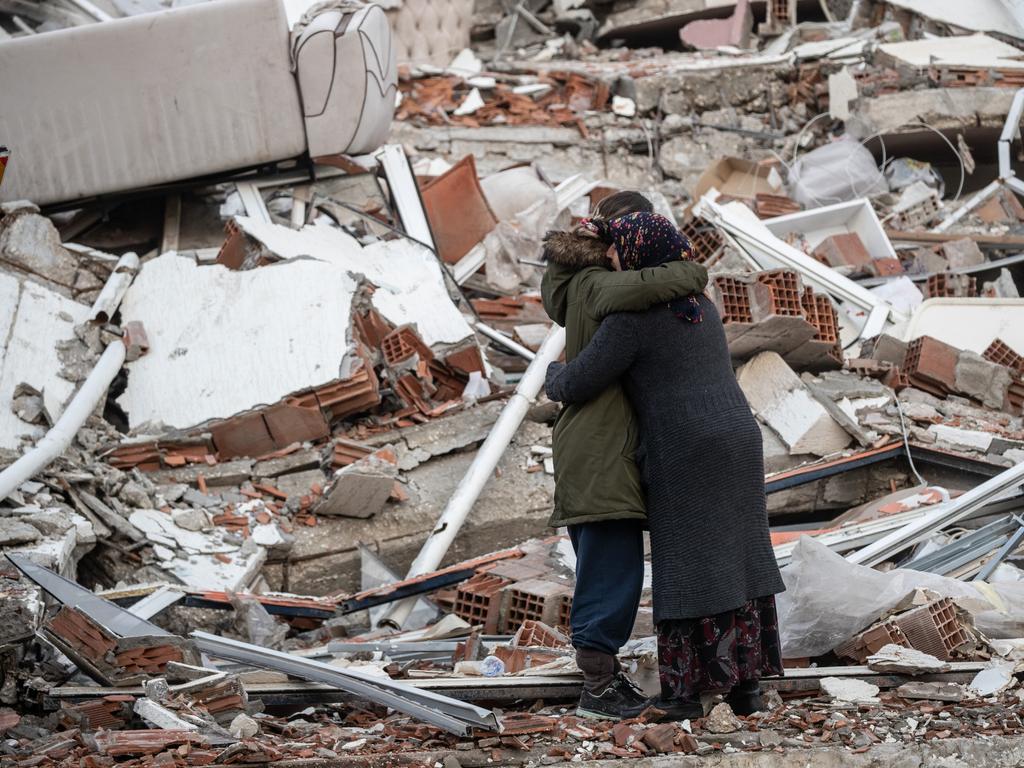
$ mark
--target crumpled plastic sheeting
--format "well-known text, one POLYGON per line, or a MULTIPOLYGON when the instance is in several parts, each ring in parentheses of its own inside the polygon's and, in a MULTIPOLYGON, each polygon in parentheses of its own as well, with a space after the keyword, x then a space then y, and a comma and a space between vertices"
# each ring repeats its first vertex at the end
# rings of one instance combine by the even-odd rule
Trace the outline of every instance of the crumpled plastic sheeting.
POLYGON ((814 150, 800 157, 789 170, 789 181, 793 198, 806 207, 819 207, 889 192, 889 187, 884 177, 877 167, 873 155, 855 139, 844 137, 814 150))
POLYGON ((544 236, 548 230, 568 227, 569 217, 567 211, 559 211, 554 192, 518 214, 511 221, 501 221, 484 240, 487 283, 498 290, 511 291, 539 275, 541 271, 534 267, 520 263, 520 259, 539 261, 542 254, 544 236))
POLYGON ((822 655, 869 626, 918 588, 930 589, 940 596, 951 598, 973 616, 976 628, 989 638, 1015 638, 1024 636, 1024 584, 969 582, 900 568, 886 573, 851 563, 819 542, 806 536, 800 539, 793 553, 792 562, 781 570, 787 591, 777 596, 777 601, 783 658, 798 658, 822 655))
POLYGON ((281 649, 289 630, 288 625, 272 616, 254 596, 228 592, 228 598, 235 611, 234 623, 235 629, 253 644, 272 649, 281 649))

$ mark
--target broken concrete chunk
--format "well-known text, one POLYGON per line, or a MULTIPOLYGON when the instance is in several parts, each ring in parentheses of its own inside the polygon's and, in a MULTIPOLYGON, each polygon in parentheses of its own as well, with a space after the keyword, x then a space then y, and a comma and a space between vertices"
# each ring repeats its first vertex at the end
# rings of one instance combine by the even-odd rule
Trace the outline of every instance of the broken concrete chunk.
POLYGON ((45 607, 41 591, 34 584, 26 583, 26 580, 17 581, 0 576, 0 646, 33 636, 41 624, 45 607))
POLYGON ((984 264, 986 259, 976 242, 970 237, 948 241, 942 245, 942 253, 945 257, 950 269, 959 269, 984 264))
POLYGON ((200 476, 204 478, 205 483, 209 486, 238 486, 250 479, 254 462, 250 460, 242 459, 226 462, 222 462, 212 466, 204 464, 192 465, 153 472, 150 476, 153 482, 157 484, 183 484, 196 485, 200 476))
POLYGON ((821 403, 814 399, 800 379, 777 353, 767 352, 758 355, 739 369, 737 379, 755 413, 776 432, 794 455, 807 453, 823 456, 842 450, 849 444, 851 437, 829 414, 821 403))
POLYGON ((324 489, 328 483, 327 475, 318 468, 282 475, 272 481, 273 487, 290 497, 301 497, 311 494, 315 488, 324 489))
POLYGON ((60 536, 75 527, 70 517, 62 512, 54 510, 48 510, 19 518, 21 521, 35 528, 45 537, 60 536))
POLYGON ((484 440, 504 407, 503 402, 495 401, 473 407, 427 423, 376 436, 367 441, 367 445, 378 447, 393 443, 398 457, 398 468, 404 472, 409 471, 432 458, 456 451, 484 440))
POLYGON ((897 687, 896 694, 905 699, 950 702, 960 702, 964 697, 964 689, 962 685, 956 683, 924 682, 913 681, 897 687))
POLYGON ((391 494, 398 472, 398 466, 377 454, 373 454, 344 467, 336 472, 330 486, 314 510, 316 514, 363 518, 371 517, 381 510, 391 494))
POLYGON ((867 665, 872 671, 914 675, 946 672, 951 669, 950 664, 931 655, 918 650, 893 644, 888 644, 866 659, 867 665))
POLYGON ((1003 366, 989 361, 974 352, 960 351, 955 370, 955 380, 957 391, 979 401, 989 408, 999 410, 1003 408, 1012 379, 1010 371, 1003 366))
POLYGON ((727 703, 723 702, 715 706, 707 716, 704 723, 704 728, 709 732, 715 734, 725 734, 734 733, 740 730, 744 727, 742 723, 727 703))
POLYGON ((0 518, 0 547, 8 547, 31 543, 40 540, 42 537, 38 529, 25 522, 10 518, 0 518))
POLYGON ((0 259, 23 271, 69 289, 74 286, 78 267, 77 260, 73 254, 63 247, 58 231, 49 218, 33 213, 19 213, 6 217, 3 221, 4 226, 0 231, 0 259))
POLYGON ((252 469, 252 474, 257 477, 274 478, 279 476, 318 468, 322 461, 321 451, 317 449, 304 449, 282 456, 257 462, 252 469))
POLYGON ((228 728, 232 736, 238 739, 245 739, 255 737, 260 731, 259 724, 252 718, 244 714, 238 714, 232 721, 228 728))
POLYGON ((878 703, 879 687, 861 680, 850 678, 827 677, 821 679, 820 684, 823 693, 837 700, 854 703, 878 703))
POLYGON ((212 524, 208 515, 204 510, 194 508, 192 509, 177 511, 172 514, 172 521, 179 527, 187 531, 198 532, 212 529, 212 524))
POLYGON ((960 450, 978 451, 984 453, 988 452, 994 438, 992 433, 973 430, 968 430, 942 424, 934 424, 927 428, 929 432, 935 435, 937 439, 946 443, 960 450))
POLYGON ((140 698, 135 701, 134 708, 135 713, 149 725, 164 730, 189 731, 199 731, 197 726, 182 719, 169 709, 147 698, 140 698))

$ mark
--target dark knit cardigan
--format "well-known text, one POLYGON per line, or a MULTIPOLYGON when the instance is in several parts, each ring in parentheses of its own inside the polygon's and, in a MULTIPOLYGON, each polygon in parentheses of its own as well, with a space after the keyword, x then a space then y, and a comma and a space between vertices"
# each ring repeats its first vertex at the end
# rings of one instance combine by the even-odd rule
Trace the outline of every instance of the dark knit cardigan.
POLYGON ((720 316, 712 302, 701 296, 702 323, 685 323, 663 305, 644 312, 614 314, 607 317, 589 345, 569 364, 554 363, 548 368, 546 386, 548 398, 568 403, 585 402, 621 378, 638 416, 641 443, 638 458, 646 491, 652 553, 654 621, 706 617, 738 608, 749 600, 782 592, 784 588, 770 542, 767 519, 761 433, 733 372, 720 316))

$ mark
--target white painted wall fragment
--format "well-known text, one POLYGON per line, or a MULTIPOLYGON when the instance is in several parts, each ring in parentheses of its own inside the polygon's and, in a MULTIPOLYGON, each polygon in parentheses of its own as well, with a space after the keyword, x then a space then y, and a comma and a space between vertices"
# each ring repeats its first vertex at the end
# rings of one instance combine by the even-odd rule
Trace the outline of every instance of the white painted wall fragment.
POLYGON ((291 394, 348 376, 349 328, 352 303, 357 284, 348 274, 323 261, 300 259, 247 271, 233 271, 219 265, 199 266, 189 258, 167 253, 145 264, 125 297, 121 311, 125 321, 142 321, 150 342, 150 353, 128 364, 128 387, 118 401, 128 414, 131 427, 162 423, 173 428, 188 428, 215 418, 225 418, 259 406, 272 404, 291 394))
POLYGON ((52 420, 59 418, 76 385, 58 376, 62 366, 55 347, 60 342, 74 338, 74 327, 88 319, 89 308, 31 281, 20 282, 9 275, 0 274, 0 448, 18 449, 21 445, 20 437, 40 438, 44 431, 42 427, 24 422, 11 411, 11 404, 16 388, 23 383, 42 393, 45 409, 52 420))
POLYGON ((850 436, 813 397, 800 379, 776 352, 765 352, 756 356, 738 370, 737 378, 752 408, 759 418, 778 434, 793 455, 808 454, 823 456, 842 450, 850 443, 850 436))

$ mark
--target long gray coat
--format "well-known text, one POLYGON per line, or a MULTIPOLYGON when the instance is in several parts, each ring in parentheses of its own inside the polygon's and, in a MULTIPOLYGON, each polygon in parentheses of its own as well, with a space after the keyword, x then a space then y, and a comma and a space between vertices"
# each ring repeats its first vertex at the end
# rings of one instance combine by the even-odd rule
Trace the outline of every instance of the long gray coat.
POLYGON ((642 313, 617 313, 607 317, 589 345, 569 364, 552 363, 547 372, 547 397, 567 403, 585 402, 621 378, 639 419, 641 444, 638 459, 646 488, 652 552, 654 621, 706 617, 738 608, 749 600, 782 592, 784 588, 771 545, 767 519, 761 433, 733 373, 721 319, 713 303, 701 296, 703 322, 693 324, 677 317, 665 304, 642 313))

